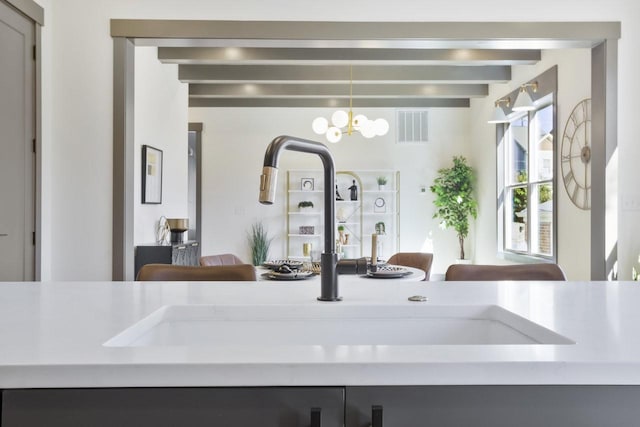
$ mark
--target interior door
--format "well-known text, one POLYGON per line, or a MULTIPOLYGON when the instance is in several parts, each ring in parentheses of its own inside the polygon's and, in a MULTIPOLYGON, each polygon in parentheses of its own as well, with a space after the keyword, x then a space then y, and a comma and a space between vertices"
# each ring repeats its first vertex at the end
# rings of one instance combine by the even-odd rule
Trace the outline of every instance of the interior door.
POLYGON ((34 280, 35 273, 34 262, 35 256, 34 235, 35 225, 34 202, 34 163, 35 113, 34 106, 35 80, 34 76, 35 62, 33 58, 34 34, 34 23, 4 3, 0 1, 0 208, 0 281, 25 281, 34 280))

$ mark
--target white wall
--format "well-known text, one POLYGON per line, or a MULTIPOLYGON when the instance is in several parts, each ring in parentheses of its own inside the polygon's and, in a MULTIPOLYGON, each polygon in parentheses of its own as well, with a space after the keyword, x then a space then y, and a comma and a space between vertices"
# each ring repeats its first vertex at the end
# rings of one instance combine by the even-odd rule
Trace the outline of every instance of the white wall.
MULTIPOLYGON (((51 252, 44 255, 51 266, 51 280, 103 280, 111 278, 112 174, 112 42, 109 33, 109 18, 164 19, 312 20, 415 21, 573 21, 621 21, 623 34, 619 44, 619 129, 620 191, 622 196, 638 193, 635 187, 640 180, 640 172, 635 159, 640 158, 640 144, 636 143, 636 98, 640 90, 640 58, 636 53, 640 32, 640 3, 627 0, 611 0, 605 3, 600 0, 543 0, 506 9, 499 1, 452 0, 435 4, 429 1, 398 0, 391 4, 382 0, 372 0, 364 9, 360 3, 331 0, 316 3, 275 0, 267 4, 261 0, 138 0, 103 0, 90 2, 82 0, 40 0, 52 18, 44 36, 51 49, 50 63, 43 62, 43 74, 52 76, 49 90, 44 92, 44 113, 51 119, 51 129, 44 129, 43 143, 47 144, 43 151, 50 153, 43 167, 47 174, 42 180, 48 181, 50 206, 45 206, 43 223, 51 228, 42 233, 50 236, 51 252)), ((620 236, 619 246, 621 277, 629 277, 631 263, 640 251, 640 211, 621 211, 619 224, 620 236)))
MULTIPOLYGON (((283 134, 325 142, 324 137, 313 134, 310 123, 317 116, 329 117, 334 110, 325 109, 219 108, 191 108, 189 121, 203 123, 202 146, 203 165, 202 180, 203 208, 202 254, 233 252, 249 260, 249 251, 246 241, 246 232, 255 220, 264 220, 272 236, 284 237, 284 211, 286 169, 321 169, 321 161, 317 156, 287 151, 281 158, 276 204, 269 207, 258 204, 259 176, 262 170, 265 148, 272 139, 283 134)), ((400 250, 405 251, 420 251, 432 231, 435 244, 434 272, 442 272, 456 257, 457 240, 453 231, 442 232, 433 218, 432 194, 420 195, 420 184, 428 187, 433 181, 437 169, 449 165, 452 155, 467 155, 469 136, 469 113, 467 109, 429 109, 430 142, 423 145, 414 144, 396 145, 394 132, 396 118, 394 109, 355 109, 354 114, 362 113, 371 118, 383 117, 389 121, 392 130, 385 136, 368 140, 357 134, 346 136, 337 144, 328 144, 336 164, 336 170, 356 170, 389 169, 400 171, 400 250)), ((273 244, 270 256, 283 257, 286 242, 279 237, 273 244)))
POLYGON ((137 47, 135 51, 135 122, 134 137, 135 141, 134 164, 134 244, 148 244, 156 241, 156 227, 161 216, 182 218, 187 216, 188 160, 187 154, 188 144, 188 86, 177 80, 178 66, 173 64, 163 65, 157 60, 157 47, 137 47), (163 151, 162 204, 141 204, 141 149, 142 145, 148 145, 163 151))
MULTIPOLYGON (((558 84, 557 149, 559 153, 562 142, 562 136, 566 122, 575 105, 582 100, 590 97, 590 49, 568 49, 566 50, 544 51, 540 62, 530 66, 517 66, 512 68, 512 81, 507 84, 495 84, 490 86, 489 96, 484 99, 473 100, 471 110, 473 117, 486 118, 482 120, 473 120, 471 126, 475 141, 473 145, 473 161, 478 171, 478 193, 480 209, 476 224, 475 261, 482 264, 493 264, 508 263, 498 256, 495 236, 497 231, 496 214, 496 139, 495 125, 486 123, 493 109, 495 100, 503 97, 516 88, 555 65, 558 65, 558 84)), ((558 154, 558 176, 556 189, 558 196, 558 262, 570 280, 588 280, 590 275, 590 211, 583 211, 572 204, 562 183, 560 159, 558 154)))

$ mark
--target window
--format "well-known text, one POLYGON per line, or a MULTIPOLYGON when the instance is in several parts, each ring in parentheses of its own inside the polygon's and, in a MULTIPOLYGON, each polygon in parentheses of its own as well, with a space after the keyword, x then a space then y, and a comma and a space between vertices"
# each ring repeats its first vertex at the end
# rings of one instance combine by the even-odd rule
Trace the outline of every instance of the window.
MULTIPOLYGON (((555 89, 536 100, 536 110, 523 113, 511 113, 509 123, 500 124, 497 129, 498 201, 498 247, 506 258, 522 261, 531 259, 556 261, 557 251, 556 234, 556 224, 555 181, 556 148, 555 127, 556 119, 555 108, 555 89)), ((514 99, 517 94, 509 95, 514 99)))

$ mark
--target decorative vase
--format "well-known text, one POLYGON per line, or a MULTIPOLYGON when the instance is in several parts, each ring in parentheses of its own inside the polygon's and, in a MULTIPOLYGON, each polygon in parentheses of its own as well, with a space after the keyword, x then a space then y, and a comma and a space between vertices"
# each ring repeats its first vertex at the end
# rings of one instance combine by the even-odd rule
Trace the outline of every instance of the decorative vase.
POLYGON ((307 242, 305 243, 303 243, 303 256, 305 257, 309 257, 311 256, 312 244, 307 242))

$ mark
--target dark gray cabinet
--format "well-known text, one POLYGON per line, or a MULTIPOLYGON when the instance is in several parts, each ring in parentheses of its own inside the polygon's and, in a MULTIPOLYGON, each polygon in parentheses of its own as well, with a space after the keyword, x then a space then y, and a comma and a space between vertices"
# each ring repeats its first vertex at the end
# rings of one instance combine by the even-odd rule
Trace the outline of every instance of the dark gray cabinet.
POLYGON ((636 426, 640 417, 640 386, 537 386, 378 386, 356 387, 242 387, 220 388, 140 388, 5 390, 2 394, 1 427, 122 426, 148 427, 179 426, 343 427, 455 427, 464 426, 485 427, 621 427, 636 426))
POLYGON ((170 245, 158 245, 156 244, 136 246, 135 255, 135 276, 137 277, 138 271, 143 265, 155 263, 182 265, 190 265, 195 266, 199 264, 199 242, 195 241, 187 241, 183 243, 174 243, 170 245))
POLYGON ((344 419, 344 389, 340 387, 280 387, 244 388, 150 388, 70 389, 9 390, 3 392, 1 427, 59 427, 80 426, 103 427, 170 427, 182 426, 197 427, 201 426, 248 427, 342 427, 344 419))
POLYGON ((629 426, 638 425, 640 418, 640 386, 548 386, 513 386, 412 386, 346 387, 345 426, 350 427, 414 427, 418 426, 457 427, 464 426, 485 427, 576 427, 629 426))

